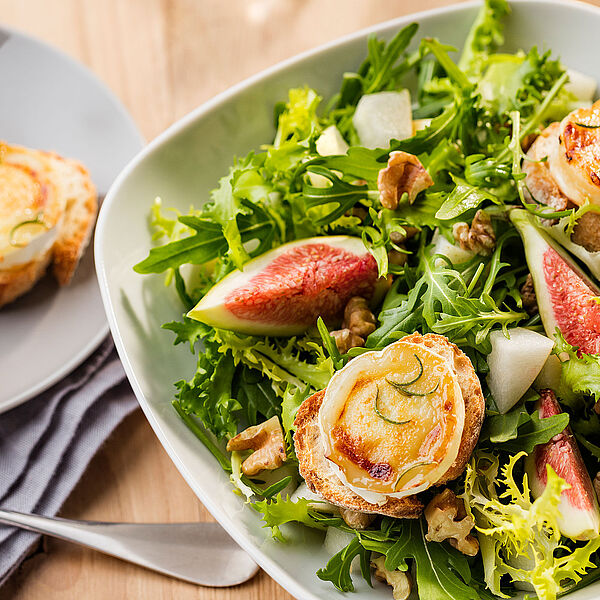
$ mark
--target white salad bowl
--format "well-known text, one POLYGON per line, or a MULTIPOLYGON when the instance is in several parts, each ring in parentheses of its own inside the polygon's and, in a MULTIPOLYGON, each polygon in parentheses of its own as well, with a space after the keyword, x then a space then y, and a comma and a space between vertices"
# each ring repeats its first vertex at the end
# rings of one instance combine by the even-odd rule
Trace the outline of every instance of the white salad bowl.
MULTIPOLYGON (((256 513, 234 494, 227 475, 208 451, 180 419, 171 405, 176 380, 192 377, 196 360, 185 344, 174 348, 172 332, 161 329, 161 324, 181 317, 182 307, 172 289, 165 288, 163 275, 140 276, 131 267, 146 256, 152 244, 147 220, 154 197, 161 196, 164 206, 187 212, 191 204, 200 206, 236 157, 271 141, 274 134, 272 117, 274 103, 287 97, 288 88, 309 85, 326 98, 338 90, 344 72, 356 70, 366 55, 366 39, 371 33, 388 39, 402 27, 414 20, 421 25, 416 37, 433 36, 460 48, 479 6, 477 1, 401 18, 364 30, 279 64, 217 96, 169 128, 134 159, 115 181, 104 202, 96 231, 96 266, 109 323, 123 364, 141 406, 164 447, 195 493, 232 537, 284 588, 297 598, 314 600, 342 596, 328 582, 320 581, 314 573, 331 558, 322 546, 322 534, 298 527, 289 527, 287 543, 273 541, 256 513)), ((536 45, 542 50, 551 49, 568 66, 600 80, 599 50, 600 10, 584 4, 551 0, 516 0, 506 23, 506 47, 511 51, 536 45)), ((354 600, 391 599, 390 588, 376 583, 372 590, 356 575, 354 600)), ((569 596, 574 600, 600 598, 600 581, 569 596)))

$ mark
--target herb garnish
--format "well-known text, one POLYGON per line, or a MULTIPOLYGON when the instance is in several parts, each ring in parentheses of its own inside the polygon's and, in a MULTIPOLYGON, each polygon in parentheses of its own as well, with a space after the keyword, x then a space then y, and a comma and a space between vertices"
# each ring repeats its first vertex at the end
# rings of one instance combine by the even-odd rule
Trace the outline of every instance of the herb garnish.
POLYGON ((380 390, 379 386, 376 386, 376 394, 374 404, 374 410, 378 417, 391 424, 398 425, 404 425, 410 423, 411 419, 403 421, 397 421, 383 415, 380 410, 378 404, 379 400, 380 390))

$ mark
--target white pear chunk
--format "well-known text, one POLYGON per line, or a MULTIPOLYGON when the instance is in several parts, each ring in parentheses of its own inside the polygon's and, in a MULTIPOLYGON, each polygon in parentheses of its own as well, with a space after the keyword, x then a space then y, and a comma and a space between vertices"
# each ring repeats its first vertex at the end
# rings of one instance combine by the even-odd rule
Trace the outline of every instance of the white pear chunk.
MULTIPOLYGON (((355 536, 354 534, 332 527, 328 527, 324 541, 324 547, 328 554, 332 556, 336 554, 346 547, 352 540, 355 536)), ((350 571, 355 572, 359 571, 360 567, 360 557, 356 556, 352 561, 350 571)))
POLYGON ((504 414, 514 406, 532 384, 540 372, 552 350, 554 342, 545 336, 524 328, 518 327, 509 330, 510 339, 506 337, 502 331, 493 331, 490 335, 492 350, 487 359, 490 371, 487 377, 487 382, 500 413, 504 414))
POLYGON ((316 150, 320 156, 343 155, 348 151, 349 147, 336 126, 335 125, 331 125, 324 130, 316 141, 316 150))
POLYGON ((571 69, 567 69, 567 73, 569 78, 568 82, 564 84, 564 89, 572 94, 581 102, 592 102, 594 98, 597 87, 596 79, 590 76, 571 69))
POLYGON ((534 388, 538 390, 545 389, 550 389, 557 391, 559 388, 562 370, 561 361, 557 355, 551 353, 534 382, 534 388))
POLYGON ((459 264, 465 262, 473 257, 474 253, 471 251, 462 249, 459 244, 453 244, 447 240, 445 236, 440 234, 437 228, 432 239, 434 245, 433 248, 433 254, 440 254, 447 257, 453 264, 459 264))
POLYGON ((357 105, 353 119, 353 123, 362 145, 368 148, 388 148, 392 139, 402 140, 411 137, 413 133, 413 126, 410 93, 405 89, 399 92, 380 92, 362 96, 357 105))
POLYGON ((302 482, 292 494, 290 497, 290 501, 296 502, 300 499, 305 499, 311 501, 311 507, 323 512, 334 514, 338 513, 339 509, 332 504, 326 501, 318 494, 310 490, 305 482, 302 482))
MULTIPOLYGON (((325 129, 316 141, 316 147, 317 153, 321 156, 343 155, 347 153, 349 147, 336 126, 332 125, 325 129)), ((308 175, 310 182, 314 187, 325 188, 331 184, 328 178, 318 174, 309 172, 308 175)), ((336 171, 332 171, 340 177, 343 175, 336 171)))

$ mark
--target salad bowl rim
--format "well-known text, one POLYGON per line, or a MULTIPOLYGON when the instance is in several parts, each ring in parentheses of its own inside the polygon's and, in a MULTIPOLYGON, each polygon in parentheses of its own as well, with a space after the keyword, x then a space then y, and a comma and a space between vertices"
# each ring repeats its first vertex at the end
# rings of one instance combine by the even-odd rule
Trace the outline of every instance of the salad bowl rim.
MULTIPOLYGON (((409 14, 385 21, 348 34, 288 58, 249 77, 221 92, 176 121, 154 139, 132 159, 115 180, 107 193, 98 217, 94 244, 96 272, 106 313, 117 351, 135 395, 145 415, 162 445, 177 468, 196 495, 212 515, 234 540, 274 579, 294 597, 310 600, 322 599, 310 591, 284 568, 280 566, 251 541, 236 523, 196 482, 194 476, 184 460, 180 458, 145 397, 123 341, 109 291, 107 271, 102 243, 106 236, 108 216, 123 184, 137 167, 158 149, 165 145, 195 122, 213 111, 248 88, 307 59, 349 42, 366 39, 369 35, 391 27, 399 28, 413 22, 451 13, 466 11, 481 6, 483 0, 468 0, 468 1, 409 14)), ((577 0, 508 0, 511 5, 530 5, 535 4, 560 7, 567 10, 571 8, 588 12, 600 19, 600 7, 577 0)), ((132 276, 139 276, 132 269, 132 276)))

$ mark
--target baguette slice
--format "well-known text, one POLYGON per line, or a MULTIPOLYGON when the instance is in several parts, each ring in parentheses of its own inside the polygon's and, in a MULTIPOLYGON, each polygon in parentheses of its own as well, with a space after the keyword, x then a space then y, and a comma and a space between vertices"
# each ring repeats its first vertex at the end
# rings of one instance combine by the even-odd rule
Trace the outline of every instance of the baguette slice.
POLYGON ((31 289, 51 265, 55 277, 61 286, 68 284, 90 239, 97 210, 96 190, 86 169, 76 161, 63 158, 55 154, 0 143, 0 306, 7 304, 31 289))
MULTIPOLYGON (((300 406, 295 420, 296 432, 294 436, 295 448, 299 463, 300 473, 311 490, 333 504, 356 511, 386 515, 398 518, 417 518, 423 510, 423 505, 417 496, 408 496, 401 498, 388 498, 384 504, 378 505, 366 501, 343 484, 324 455, 318 419, 319 412, 325 393, 324 389, 310 397, 300 406)), ((483 421, 485 409, 485 404, 479 380, 469 359, 459 348, 440 335, 415 333, 401 339, 404 341, 421 345, 444 357, 456 372, 465 404, 465 422, 457 458, 436 485, 441 485, 459 476, 463 471, 477 442, 483 421)))

